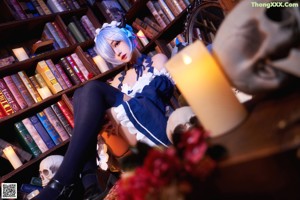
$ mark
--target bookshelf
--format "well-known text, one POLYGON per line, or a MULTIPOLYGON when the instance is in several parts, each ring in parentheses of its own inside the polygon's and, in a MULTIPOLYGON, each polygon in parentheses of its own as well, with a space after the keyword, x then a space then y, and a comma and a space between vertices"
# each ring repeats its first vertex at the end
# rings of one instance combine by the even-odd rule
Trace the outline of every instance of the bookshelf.
MULTIPOLYGON (((78 42, 73 38, 68 38, 70 45, 66 47, 57 49, 53 49, 34 56, 29 53, 28 49, 36 42, 40 40, 46 23, 51 22, 63 23, 59 24, 60 28, 66 29, 61 32, 67 37, 71 37, 65 26, 69 23, 74 15, 80 19, 83 15, 87 15, 93 25, 98 28, 102 25, 95 16, 93 12, 87 5, 86 1, 77 1, 82 3, 80 8, 44 15, 23 19, 19 19, 15 18, 15 14, 8 5, 7 1, 0 1, 0 35, 1 39, 0 50, 0 59, 8 55, 14 56, 10 50, 16 47, 23 47, 28 54, 29 58, 20 62, 15 58, 15 62, 0 67, 0 78, 16 74, 22 70, 29 76, 34 76, 37 63, 43 60, 51 59, 55 63, 61 58, 72 54, 79 51, 78 47, 83 51, 93 47, 94 43, 92 38, 86 40, 82 42, 78 42)), ((92 78, 71 87, 49 97, 28 107, 15 112, 0 119, 0 138, 11 144, 24 149, 17 138, 14 128, 14 123, 18 122, 24 119, 34 115, 62 99, 62 94, 72 95, 77 88, 91 80, 98 79, 105 81, 113 77, 125 68, 125 66, 118 66, 108 71, 98 74, 92 78)), ((21 167, 14 169, 7 159, 1 158, 0 161, 1 168, 0 173, 0 182, 13 182, 19 185, 30 182, 31 177, 35 176, 39 176, 38 168, 41 160, 51 154, 59 154, 63 155, 67 148, 70 139, 68 139, 59 144, 36 157, 32 157, 29 161, 23 163, 21 167)), ((88 62, 86 59, 83 63, 88 62)))

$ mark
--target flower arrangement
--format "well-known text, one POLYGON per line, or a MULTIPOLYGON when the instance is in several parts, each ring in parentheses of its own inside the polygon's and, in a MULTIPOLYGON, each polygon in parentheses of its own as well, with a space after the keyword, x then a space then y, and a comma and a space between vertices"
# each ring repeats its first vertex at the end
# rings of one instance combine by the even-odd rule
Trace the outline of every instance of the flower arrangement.
POLYGON ((174 200, 189 199, 193 199, 199 193, 203 187, 206 180, 216 167, 216 161, 208 153, 207 132, 203 129, 198 127, 194 127, 181 134, 174 134, 173 137, 174 145, 168 148, 152 148, 140 143, 138 144, 136 149, 133 149, 134 155, 123 162, 123 166, 130 165, 131 170, 126 170, 121 176, 106 199, 131 200, 148 200, 170 199, 174 200), (132 166, 132 163, 137 163, 136 166, 132 166))

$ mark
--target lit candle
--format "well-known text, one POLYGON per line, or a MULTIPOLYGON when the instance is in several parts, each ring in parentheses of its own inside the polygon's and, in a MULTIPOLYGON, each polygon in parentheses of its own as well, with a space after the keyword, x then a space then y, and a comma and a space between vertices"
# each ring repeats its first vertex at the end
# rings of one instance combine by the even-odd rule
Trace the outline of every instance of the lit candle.
POLYGON ((99 55, 95 56, 94 55, 93 59, 97 66, 101 72, 102 73, 103 73, 109 70, 109 68, 107 64, 103 58, 99 55))
POLYGON ((180 91, 191 107, 206 130, 209 131, 212 137, 218 136, 231 130, 243 121, 247 115, 246 109, 244 107, 238 100, 234 94, 228 81, 220 68, 206 48, 200 41, 197 41, 186 47, 174 56, 166 63, 166 67, 170 73, 180 91))
POLYGON ((12 49, 13 52, 19 61, 23 61, 24 60, 29 59, 29 58, 25 50, 23 50, 25 49, 21 47, 19 48, 12 49))
POLYGON ((138 36, 138 38, 145 47, 149 42, 149 41, 141 30, 139 30, 136 35, 138 36))
POLYGON ((12 147, 10 146, 9 146, 4 149, 3 150, 4 153, 6 157, 12 165, 14 168, 15 169, 21 166, 22 164, 22 163, 12 147))

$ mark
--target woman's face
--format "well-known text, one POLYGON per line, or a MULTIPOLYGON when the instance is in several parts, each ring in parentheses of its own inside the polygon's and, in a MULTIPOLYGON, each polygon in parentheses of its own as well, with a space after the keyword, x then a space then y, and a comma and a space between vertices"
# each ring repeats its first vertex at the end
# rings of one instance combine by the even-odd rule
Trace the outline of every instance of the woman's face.
POLYGON ((121 41, 111 40, 109 42, 111 46, 115 53, 115 60, 122 63, 125 63, 130 61, 132 56, 132 52, 128 44, 122 40, 121 41))

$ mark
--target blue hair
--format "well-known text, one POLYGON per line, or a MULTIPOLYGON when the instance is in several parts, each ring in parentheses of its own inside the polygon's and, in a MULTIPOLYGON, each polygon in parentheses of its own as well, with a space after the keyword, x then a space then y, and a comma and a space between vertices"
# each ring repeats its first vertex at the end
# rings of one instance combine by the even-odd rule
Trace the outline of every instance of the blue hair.
POLYGON ((132 31, 132 29, 130 30, 126 29, 128 28, 127 25, 126 24, 126 28, 112 27, 106 27, 100 30, 98 34, 95 39, 95 44, 97 52, 103 59, 110 63, 115 64, 121 64, 123 63, 115 59, 115 53, 111 46, 111 45, 108 41, 108 40, 119 41, 124 41, 129 47, 131 52, 132 52, 135 46, 135 36, 132 31))

